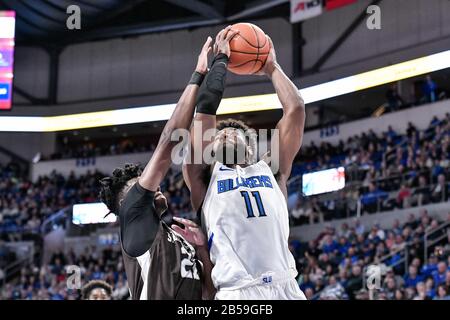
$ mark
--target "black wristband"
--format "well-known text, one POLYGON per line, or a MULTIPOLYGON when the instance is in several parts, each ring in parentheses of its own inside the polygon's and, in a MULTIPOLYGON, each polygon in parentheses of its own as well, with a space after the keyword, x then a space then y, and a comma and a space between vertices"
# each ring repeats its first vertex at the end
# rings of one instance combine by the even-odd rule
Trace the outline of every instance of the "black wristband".
POLYGON ((195 71, 194 71, 189 82, 189 84, 194 84, 200 86, 201 86, 202 83, 205 77, 205 75, 199 72, 195 71))

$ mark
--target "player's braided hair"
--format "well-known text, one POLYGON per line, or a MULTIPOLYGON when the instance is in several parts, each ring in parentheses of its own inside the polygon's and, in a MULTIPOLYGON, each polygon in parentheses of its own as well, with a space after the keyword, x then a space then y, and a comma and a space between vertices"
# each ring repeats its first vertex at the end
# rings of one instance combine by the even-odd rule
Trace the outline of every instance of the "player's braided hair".
POLYGON ((247 155, 247 159, 250 164, 256 162, 257 154, 257 134, 255 130, 251 128, 242 121, 230 118, 228 119, 219 121, 216 126, 216 129, 219 131, 226 128, 232 128, 240 130, 247 134, 249 138, 248 144, 249 148, 249 154, 247 155))
POLYGON ((142 171, 139 165, 133 164, 125 164, 124 168, 116 168, 113 172, 111 177, 106 177, 100 180, 101 190, 100 188, 99 199, 106 205, 110 211, 110 213, 118 214, 119 208, 118 209, 119 199, 120 195, 124 187, 128 181, 141 175, 142 171))

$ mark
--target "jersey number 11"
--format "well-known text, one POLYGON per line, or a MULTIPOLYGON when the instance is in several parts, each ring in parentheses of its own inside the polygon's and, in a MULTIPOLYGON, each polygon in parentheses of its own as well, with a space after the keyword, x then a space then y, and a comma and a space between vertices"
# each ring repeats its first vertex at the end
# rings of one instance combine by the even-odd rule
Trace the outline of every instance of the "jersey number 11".
MULTIPOLYGON (((245 191, 241 191, 241 196, 244 198, 247 211, 247 218, 253 218, 255 217, 252 203, 249 194, 249 192, 245 191)), ((259 214, 259 218, 260 217, 266 216, 265 210, 263 205, 259 191, 252 191, 251 193, 256 202, 259 214)))

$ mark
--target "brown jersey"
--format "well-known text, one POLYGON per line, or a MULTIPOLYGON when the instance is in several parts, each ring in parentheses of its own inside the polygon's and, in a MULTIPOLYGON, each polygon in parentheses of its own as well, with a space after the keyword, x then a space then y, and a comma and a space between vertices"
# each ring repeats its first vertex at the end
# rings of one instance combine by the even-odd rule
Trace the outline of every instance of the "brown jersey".
POLYGON ((201 262, 196 258, 194 248, 178 234, 171 229, 167 224, 161 221, 154 241, 150 249, 140 256, 135 258, 130 256, 122 249, 124 264, 131 296, 132 300, 156 300, 167 299, 190 300, 201 299, 202 295, 201 274, 201 262))

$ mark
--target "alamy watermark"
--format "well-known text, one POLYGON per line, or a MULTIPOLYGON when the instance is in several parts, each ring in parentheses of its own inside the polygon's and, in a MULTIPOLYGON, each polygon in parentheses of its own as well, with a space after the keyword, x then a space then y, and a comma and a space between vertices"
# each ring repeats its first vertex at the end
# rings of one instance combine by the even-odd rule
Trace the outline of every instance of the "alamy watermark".
POLYGON ((170 141, 177 143, 173 148, 171 154, 172 163, 176 165, 187 164, 201 164, 212 165, 217 161, 226 164, 252 164, 263 158, 264 158, 274 173, 278 171, 279 167, 280 147, 280 135, 278 129, 261 129, 257 130, 251 129, 245 131, 238 129, 231 131, 232 136, 230 139, 230 132, 226 133, 222 131, 218 131, 214 128, 202 130, 203 122, 194 120, 193 127, 194 136, 191 136, 191 131, 184 129, 177 129, 172 132, 170 136, 170 141), (194 148, 189 148, 190 144, 194 148))
POLYGON ((381 28, 381 8, 377 5, 369 5, 371 6, 367 7, 366 13, 371 15, 367 18, 366 25, 369 30, 380 30, 381 28))
POLYGON ((369 265, 366 270, 366 285, 368 290, 380 290, 381 288, 381 282, 383 273, 380 265, 369 265))
POLYGON ((71 5, 67 7, 66 12, 69 16, 66 20, 66 25, 67 29, 72 30, 80 30, 81 28, 81 10, 79 6, 77 5, 71 5))
POLYGON ((81 289, 81 269, 79 266, 75 265, 70 265, 66 267, 66 270, 67 278, 66 283, 67 289, 71 289, 72 290, 77 289, 81 289))

